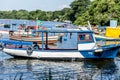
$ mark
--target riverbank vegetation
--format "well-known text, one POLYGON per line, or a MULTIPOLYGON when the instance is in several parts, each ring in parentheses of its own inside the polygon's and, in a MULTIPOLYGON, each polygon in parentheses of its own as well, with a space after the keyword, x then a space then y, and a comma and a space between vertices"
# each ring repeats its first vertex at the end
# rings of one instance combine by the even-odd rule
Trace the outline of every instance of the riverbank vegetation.
POLYGON ((118 22, 118 26, 120 23, 120 10, 119 6, 120 4, 120 0, 92 0, 94 1, 88 0, 75 0, 70 4, 70 8, 65 8, 61 10, 57 11, 43 11, 41 10, 29 11, 21 9, 21 10, 4 11, 0 11, 0 18, 3 19, 22 19, 33 20, 37 20, 54 21, 66 21, 64 20, 70 21, 76 25, 86 25, 88 20, 89 21, 91 21, 89 22, 93 25, 109 25, 109 21, 112 20, 117 20, 118 22))

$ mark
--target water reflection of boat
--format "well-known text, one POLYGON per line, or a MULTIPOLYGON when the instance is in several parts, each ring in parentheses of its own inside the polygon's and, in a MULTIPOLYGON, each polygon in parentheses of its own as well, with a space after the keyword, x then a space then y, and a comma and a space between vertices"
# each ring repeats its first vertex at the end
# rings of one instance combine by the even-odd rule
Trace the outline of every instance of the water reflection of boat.
POLYGON ((78 75, 77 71, 82 69, 80 69, 80 68, 82 64, 82 62, 74 62, 76 63, 72 62, 74 63, 70 62, 72 63, 68 62, 64 62, 48 61, 42 61, 33 59, 33 60, 26 59, 10 58, 11 59, 6 59, 1 67, 3 67, 5 68, 1 70, 2 75, 1 73, 0 78, 1 79, 5 79, 10 80, 8 79, 13 79, 17 78, 15 79, 20 80, 20 78, 24 79, 25 80, 32 80, 30 79, 37 80, 37 79, 44 80, 65 80, 63 79, 72 80, 78 80, 77 77, 77 73, 78 75), (8 69, 9 67, 9 71, 8 69), (69 65, 71 66, 68 66, 69 65))
POLYGON ((106 59, 101 60, 97 59, 99 60, 93 60, 95 59, 91 60, 93 59, 88 59, 84 61, 84 66, 83 67, 86 72, 89 71, 87 72, 91 72, 91 75, 90 73, 92 80, 114 80, 118 79, 117 72, 117 68, 115 63, 113 59, 108 59, 110 60, 106 59))
POLYGON ((4 60, 6 61, 2 61, 2 65, 0 67, 5 69, 1 69, 1 72, 0 79, 8 79, 8 80, 12 78, 13 80, 15 77, 16 76, 18 80, 21 78, 26 80, 33 79, 50 80, 65 80, 63 79, 72 80, 104 80, 115 80, 118 78, 116 77, 115 77, 117 73, 116 70, 116 64, 115 64, 113 59, 110 60, 106 59, 108 60, 103 59, 102 61, 100 60, 89 59, 85 59, 81 61, 77 62, 70 62, 58 61, 58 62, 54 60, 55 61, 44 61, 36 59, 25 59, 12 58, 8 59, 4 60), (8 76, 11 75, 10 77, 8 76))
MULTIPOLYGON (((40 30, 36 31, 38 30, 33 31, 33 33, 42 33, 42 46, 37 45, 37 43, 29 42, 9 40, 1 40, 1 41, 4 46, 4 49, 2 45, 1 46, 1 50, 6 53, 13 56, 25 57, 32 58, 38 58, 43 59, 41 58, 52 59, 56 59, 73 58, 115 58, 118 52, 120 45, 118 44, 119 45, 113 44, 109 45, 97 46, 95 38, 93 34, 93 31, 90 30, 86 28, 87 29, 61 29, 63 30, 59 29, 54 29, 44 30, 40 30), (47 37, 46 35, 46 40, 44 45, 44 33, 46 33, 47 36, 48 34, 49 33, 76 33, 77 35, 76 39, 74 39, 74 41, 76 40, 77 42, 77 46, 76 48, 72 48, 68 49, 69 48, 57 49, 51 49, 48 44, 48 35, 47 37)), ((71 43, 70 41, 69 43, 71 43)))

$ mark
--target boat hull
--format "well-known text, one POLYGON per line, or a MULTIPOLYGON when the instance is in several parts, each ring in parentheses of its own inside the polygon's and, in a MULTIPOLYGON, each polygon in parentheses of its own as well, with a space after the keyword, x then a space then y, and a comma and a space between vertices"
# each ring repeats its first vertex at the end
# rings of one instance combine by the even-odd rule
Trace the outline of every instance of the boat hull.
POLYGON ((33 51, 32 54, 29 55, 27 52, 27 50, 23 49, 25 50, 21 49, 12 49, 4 48, 3 51, 4 52, 12 56, 26 57, 31 58, 40 58, 38 59, 43 58, 115 58, 119 50, 119 48, 114 48, 110 50, 106 50, 101 52, 94 52, 94 50, 83 51, 73 50, 38 50, 40 51, 37 50, 33 51))
POLYGON ((3 51, 4 52, 10 55, 14 56, 18 56, 32 58, 85 58, 76 50, 61 50, 63 51, 59 50, 49 50, 41 51, 43 50, 39 51, 33 51, 33 52, 30 56, 27 52, 27 50, 22 50, 14 49, 10 49, 4 48, 3 51))

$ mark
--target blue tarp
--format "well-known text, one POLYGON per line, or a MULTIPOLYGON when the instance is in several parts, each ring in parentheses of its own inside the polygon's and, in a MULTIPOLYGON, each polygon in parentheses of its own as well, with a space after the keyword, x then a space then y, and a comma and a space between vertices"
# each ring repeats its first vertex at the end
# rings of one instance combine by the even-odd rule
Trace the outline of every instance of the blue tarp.
POLYGON ((0 42, 2 43, 15 45, 32 45, 33 43, 34 42, 30 42, 18 41, 5 39, 1 39, 0 42))

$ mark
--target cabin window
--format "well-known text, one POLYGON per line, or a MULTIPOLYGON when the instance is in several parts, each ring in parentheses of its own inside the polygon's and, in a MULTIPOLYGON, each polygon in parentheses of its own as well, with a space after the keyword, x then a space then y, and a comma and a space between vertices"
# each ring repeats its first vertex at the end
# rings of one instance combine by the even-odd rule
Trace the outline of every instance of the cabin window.
POLYGON ((12 24, 12 26, 16 26, 18 24, 12 24))
POLYGON ((10 25, 9 24, 5 24, 4 27, 5 28, 10 28, 10 25))
POLYGON ((79 34, 78 37, 78 42, 92 42, 93 41, 92 36, 91 34, 79 34))

